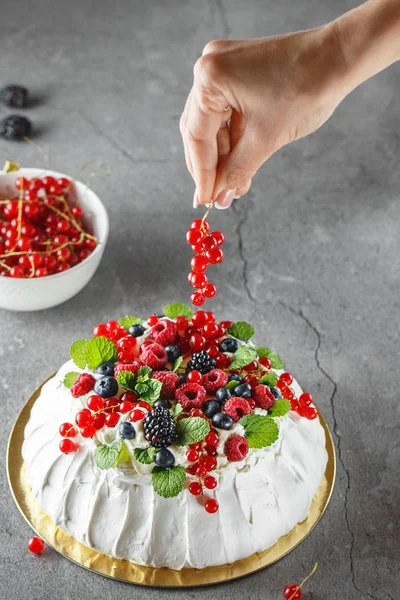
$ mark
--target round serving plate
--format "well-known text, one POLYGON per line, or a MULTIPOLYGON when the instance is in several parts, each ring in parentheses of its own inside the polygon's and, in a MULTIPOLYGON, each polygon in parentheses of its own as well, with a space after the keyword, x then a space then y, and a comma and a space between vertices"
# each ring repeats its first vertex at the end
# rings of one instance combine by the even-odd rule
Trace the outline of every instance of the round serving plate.
POLYGON ((229 564, 201 569, 185 569, 178 571, 165 568, 155 568, 136 565, 126 560, 119 560, 99 553, 81 544, 54 524, 48 515, 43 511, 34 497, 27 479, 27 475, 21 452, 24 438, 24 430, 29 418, 31 409, 47 379, 31 396, 18 416, 10 435, 7 453, 7 471, 10 488, 17 506, 25 519, 42 539, 63 556, 83 567, 104 576, 131 583, 157 587, 185 587, 210 585, 235 579, 257 571, 281 559, 306 538, 321 518, 331 498, 336 474, 336 462, 335 451, 331 433, 323 416, 319 413, 320 421, 325 431, 328 460, 326 470, 319 489, 314 498, 307 518, 278 540, 273 546, 261 553, 256 553, 245 559, 229 564))

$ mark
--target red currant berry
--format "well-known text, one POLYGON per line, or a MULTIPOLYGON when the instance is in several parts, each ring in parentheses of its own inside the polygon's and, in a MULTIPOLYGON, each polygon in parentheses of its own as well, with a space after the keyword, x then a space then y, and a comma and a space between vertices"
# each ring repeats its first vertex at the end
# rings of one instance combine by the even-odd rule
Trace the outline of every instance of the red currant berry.
POLYGON ((206 340, 204 336, 203 336, 199 333, 192 335, 189 340, 189 345, 193 352, 198 352, 204 349, 206 345, 206 340))
POLYGON ((214 446, 216 446, 219 442, 219 437, 217 433, 213 430, 211 430, 207 435, 205 439, 207 445, 214 446))
POLYGON ((249 374, 244 377, 244 383, 246 383, 250 384, 251 388, 254 389, 256 388, 259 383, 259 377, 249 374))
POLYGON ((106 420, 106 416, 105 412, 101 412, 93 416, 93 427, 97 430, 98 430, 102 429, 104 425, 106 420))
POLYGON ((202 245, 204 250, 206 251, 210 251, 217 247, 217 245, 215 241, 212 236, 206 236, 202 241, 202 245))
POLYGON ((118 398, 113 397, 106 400, 105 399, 104 405, 104 409, 106 413, 110 413, 115 412, 119 410, 120 402, 118 398))
POLYGON ((44 549, 44 543, 42 539, 38 537, 34 536, 29 539, 28 543, 28 547, 29 551, 35 554, 40 554, 44 549))
POLYGON ((210 445, 206 445, 205 447, 205 451, 206 451, 208 455, 212 456, 216 456, 217 455, 217 451, 215 447, 210 445))
POLYGON ((207 455, 209 456, 204 456, 200 461, 201 465, 206 469, 206 471, 214 471, 217 465, 217 459, 213 456, 207 455))
POLYGON ((207 489, 215 489, 217 486, 217 480, 212 476, 206 476, 204 480, 204 484, 207 489))
POLYGON ((200 328, 204 326, 207 321, 206 312, 202 310, 199 310, 194 313, 192 317, 192 321, 196 328, 200 328))
POLYGON ((205 509, 208 513, 212 514, 218 511, 219 507, 218 501, 212 498, 211 498, 207 500, 205 504, 205 509))
POLYGON ((59 431, 60 435, 64 437, 75 437, 77 433, 77 432, 75 428, 72 423, 66 422, 60 426, 59 431))
POLYGON ((196 383, 200 384, 202 381, 203 377, 201 372, 196 370, 192 370, 187 374, 186 381, 192 383, 196 383))
POLYGON ((186 467, 185 470, 186 472, 192 475, 196 475, 196 470, 198 466, 199 465, 194 464, 186 467))
POLYGON ((26 252, 32 249, 32 241, 29 237, 25 236, 23 236, 18 240, 17 245, 18 249, 21 251, 26 252))
POLYGON ((206 256, 202 255, 197 255, 192 258, 191 263, 191 267, 193 271, 199 272, 201 273, 206 271, 208 267, 209 263, 208 259, 206 256))
POLYGON ((213 238, 217 246, 222 246, 225 240, 223 233, 220 231, 213 231, 215 232, 211 232, 210 236, 213 238))
POLYGON ((217 368, 222 369, 227 369, 230 365, 232 361, 232 358, 225 354, 221 353, 216 358, 216 364, 217 368))
POLYGON ((81 218, 82 217, 84 213, 83 209, 79 206, 73 206, 71 210, 73 215, 77 218, 81 218))
POLYGON ((146 415, 146 413, 145 411, 138 408, 137 409, 135 408, 132 412, 129 417, 129 420, 132 422, 136 422, 140 421, 144 419, 146 415))
POLYGON ((93 424, 91 424, 86 427, 82 429, 81 428, 80 434, 81 432, 82 437, 86 438, 90 438, 94 436, 96 432, 96 430, 93 424))
POLYGON ((89 426, 92 422, 92 415, 89 409, 83 409, 77 413, 75 420, 76 421, 76 425, 80 428, 84 428, 89 426))
POLYGON ((118 413, 116 412, 112 412, 108 414, 105 420, 105 424, 109 427, 111 428, 116 426, 118 423, 120 419, 120 417, 118 413))
POLYGON ((198 229, 189 229, 186 234, 186 240, 189 245, 195 245, 200 243, 203 237, 202 232, 198 229))
POLYGON ((65 454, 70 454, 76 451, 76 446, 72 440, 68 438, 63 438, 59 444, 59 450, 65 454))
POLYGON ((87 405, 90 410, 96 412, 104 408, 104 402, 103 398, 97 395, 92 395, 88 400, 87 405))
POLYGON ((21 268, 26 269, 31 269, 31 267, 32 265, 28 255, 23 255, 18 258, 18 264, 21 268))
POLYGON ((186 316, 178 316, 176 318, 175 316, 174 322, 175 322, 179 333, 181 333, 185 331, 188 326, 189 322, 186 316))
POLYGON ((299 398, 299 402, 302 407, 307 407, 311 405, 313 401, 313 399, 311 395, 307 393, 302 393, 299 398))
POLYGON ((200 483, 198 482, 192 482, 189 486, 189 490, 191 494, 197 496, 201 494, 202 492, 202 487, 200 483))
POLYGON ((116 344, 117 348, 121 351, 132 352, 134 349, 137 343, 136 338, 133 336, 127 336, 118 340, 116 344))
POLYGON ((201 243, 199 244, 193 245, 191 246, 192 250, 193 251, 195 255, 201 255, 203 251, 203 247, 201 243))
POLYGON ((206 253, 206 255, 211 265, 212 264, 217 264, 221 263, 224 257, 224 253, 220 247, 217 247, 217 248, 210 250, 206 253))
POLYGON ((110 331, 107 325, 105 324, 99 324, 95 326, 93 330, 93 335, 96 336, 102 336, 107 337, 110 335, 110 331))
POLYGON ((218 347, 214 345, 210 345, 208 349, 207 350, 208 353, 211 358, 216 358, 220 353, 219 349, 218 347))
POLYGON ((35 277, 44 277, 48 275, 49 273, 47 268, 43 267, 44 268, 40 268, 36 269, 35 273, 35 277))
POLYGON ((57 182, 55 178, 51 176, 46 176, 42 178, 42 180, 43 186, 47 189, 51 187, 52 186, 57 184, 57 182))
POLYGON ((317 418, 318 414, 318 412, 316 408, 312 406, 310 406, 303 410, 305 410, 305 417, 310 420, 313 420, 317 418))
POLYGON ((197 451, 201 450, 202 445, 201 442, 196 442, 198 443, 189 444, 189 448, 197 451))
POLYGON ((66 178, 62 177, 62 178, 57 179, 57 185, 64 191, 71 186, 72 181, 66 178))
POLYGON ((245 366, 243 369, 248 372, 249 371, 254 371, 258 369, 258 365, 257 361, 252 361, 252 362, 245 366))
POLYGON ((300 600, 302 596, 302 594, 301 589, 296 585, 298 584, 289 584, 284 588, 283 595, 285 599, 286 600, 300 600))
POLYGON ((120 397, 121 403, 128 401, 131 403, 135 403, 138 401, 138 397, 135 393, 131 391, 127 391, 120 397))
POLYGON ((206 299, 204 295, 201 291, 197 290, 191 294, 191 301, 193 305, 198 306, 202 306, 204 303, 206 299))
POLYGON ((206 323, 203 328, 202 331, 203 334, 206 339, 210 339, 220 337, 221 332, 219 326, 212 322, 210 323, 206 323))
POLYGON ((121 403, 119 407, 119 412, 122 414, 126 414, 133 410, 135 406, 132 402, 128 401, 126 401, 121 403))
POLYGON ((203 418, 204 417, 204 413, 198 408, 192 408, 190 411, 190 416, 193 417, 199 417, 203 418))
POLYGON ((69 231, 70 227, 70 225, 68 221, 64 219, 62 219, 57 222, 57 227, 58 231, 64 232, 64 233, 69 231))
POLYGON ((197 451, 192 449, 191 449, 187 451, 186 456, 186 457, 189 462, 193 462, 193 463, 198 461, 199 455, 197 451))
POLYGON ((196 469, 196 475, 200 477, 204 477, 207 473, 207 472, 204 466, 202 465, 198 465, 196 469))
POLYGON ((155 316, 157 315, 152 315, 147 319, 147 323, 149 326, 153 326, 157 324, 159 320, 159 317, 155 316))
POLYGON ((216 318, 214 313, 211 311, 204 311, 205 319, 206 323, 216 322, 216 318))
POLYGON ((200 273, 193 271, 190 274, 190 282, 193 287, 200 289, 202 289, 207 286, 208 282, 208 278, 207 277, 204 273, 200 273))
POLYGON ((27 189, 29 185, 29 180, 24 177, 18 177, 15 182, 15 185, 18 190, 25 189, 27 189))
POLYGON ((210 226, 208 222, 207 221, 199 218, 194 220, 191 225, 191 229, 204 229, 206 232, 207 233, 209 232, 210 226))
POLYGON ((209 283, 204 287, 203 292, 203 293, 206 297, 207 298, 211 298, 215 296, 217 292, 217 289, 215 285, 211 283, 209 283))
POLYGON ((140 401, 137 403, 137 407, 139 407, 143 408, 149 412, 151 412, 152 408, 151 408, 150 404, 144 401, 140 401))
POLYGON ((124 350, 125 351, 119 351, 118 354, 118 361, 124 363, 130 363, 135 358, 135 354, 133 352, 124 350))
POLYGON ((300 405, 298 401, 294 399, 295 400, 291 400, 291 409, 294 411, 298 412, 300 407, 300 405))
POLYGON ((258 359, 258 362, 264 367, 269 370, 270 369, 272 368, 272 364, 269 358, 267 357, 262 357, 258 359))
POLYGON ((291 374, 286 372, 285 372, 280 375, 279 379, 284 382, 287 386, 290 386, 293 382, 293 378, 291 374))

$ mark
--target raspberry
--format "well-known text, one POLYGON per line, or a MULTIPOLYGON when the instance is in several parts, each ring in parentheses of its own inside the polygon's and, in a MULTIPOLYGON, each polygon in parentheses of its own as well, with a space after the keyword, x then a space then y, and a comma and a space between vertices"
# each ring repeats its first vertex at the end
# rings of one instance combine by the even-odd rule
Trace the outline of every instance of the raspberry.
POLYGON ((274 405, 276 400, 273 394, 267 386, 261 384, 256 387, 253 393, 254 398, 257 406, 262 409, 267 410, 274 405))
POLYGON ((214 369, 203 375, 203 385, 208 392, 213 392, 222 387, 222 388, 227 384, 228 380, 228 375, 223 371, 219 369, 214 369))
POLYGON ((73 397, 77 398, 86 394, 93 390, 96 380, 92 375, 85 373, 81 373, 78 378, 71 388, 71 393, 73 397))
POLYGON ((246 438, 242 436, 234 435, 227 439, 224 446, 224 450, 229 462, 236 462, 240 461, 244 459, 248 453, 248 442, 246 438))
POLYGON ((162 382, 161 396, 169 399, 174 397, 176 388, 179 383, 179 376, 175 373, 171 371, 153 371, 152 378, 162 382))
POLYGON ((206 391, 204 387, 198 384, 194 383, 187 383, 180 386, 175 392, 175 397, 178 402, 186 409, 191 408, 200 408, 203 404, 206 398, 206 391))
POLYGON ((137 374, 138 371, 141 365, 141 363, 140 362, 135 360, 130 363, 117 363, 114 368, 114 377, 117 378, 118 374, 122 372, 123 371, 128 371, 137 374))
POLYGON ((167 319, 160 319, 151 329, 150 334, 150 338, 155 342, 163 346, 165 346, 174 342, 177 334, 177 328, 176 323, 172 321, 167 319))
POLYGON ((142 352, 140 356, 141 362, 145 365, 149 366, 153 369, 158 369, 163 368, 166 364, 168 360, 167 353, 161 345, 157 343, 152 343, 145 347, 142 352))
POLYGON ((248 402, 245 398, 236 397, 232 397, 226 401, 223 408, 223 412, 231 416, 234 421, 238 421, 241 417, 251 412, 251 408, 248 402))

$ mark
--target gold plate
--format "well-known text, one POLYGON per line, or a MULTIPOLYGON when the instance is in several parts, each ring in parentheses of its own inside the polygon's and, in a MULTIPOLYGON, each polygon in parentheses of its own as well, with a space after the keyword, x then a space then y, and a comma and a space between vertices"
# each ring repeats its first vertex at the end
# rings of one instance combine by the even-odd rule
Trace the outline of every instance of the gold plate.
POLYGON ((250 574, 276 562, 292 550, 310 533, 322 516, 332 495, 336 472, 336 462, 335 451, 331 433, 324 418, 319 414, 321 423, 325 431, 328 456, 327 467, 319 489, 315 496, 307 518, 271 547, 263 552, 254 554, 247 558, 231 564, 201 569, 190 568, 177 571, 165 568, 146 567, 133 564, 126 560, 113 559, 81 544, 54 524, 41 508, 35 498, 28 483, 26 470, 21 454, 25 427, 29 419, 31 408, 38 397, 44 382, 27 402, 20 413, 10 435, 7 453, 7 471, 9 483, 14 499, 22 515, 40 537, 44 539, 51 547, 70 560, 96 573, 119 580, 132 583, 158 587, 184 587, 208 585, 231 580, 250 574))

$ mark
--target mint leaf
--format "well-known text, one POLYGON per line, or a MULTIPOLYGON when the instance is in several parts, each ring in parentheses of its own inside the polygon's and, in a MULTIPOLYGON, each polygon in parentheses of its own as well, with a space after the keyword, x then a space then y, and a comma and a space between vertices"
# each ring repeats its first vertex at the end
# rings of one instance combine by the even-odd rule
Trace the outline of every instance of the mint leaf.
POLYGON ((282 360, 278 354, 273 350, 269 348, 261 347, 256 346, 256 349, 257 353, 260 358, 265 357, 269 358, 271 362, 272 368, 280 370, 284 368, 284 364, 282 360))
POLYGON ((120 440, 109 445, 105 444, 101 444, 97 446, 94 455, 95 463, 99 469, 106 470, 112 467, 117 460, 122 447, 122 441, 120 440))
POLYGON ((80 368, 84 369, 87 363, 86 357, 86 353, 88 341, 84 339, 80 339, 72 343, 70 350, 70 355, 75 364, 80 368))
POLYGON ((115 467, 131 460, 131 456, 127 447, 125 443, 123 442, 122 441, 122 446, 116 461, 114 465, 115 467))
POLYGON ((280 417, 286 415, 291 409, 291 403, 288 399, 282 398, 279 399, 278 398, 272 408, 268 411, 268 414, 272 417, 280 417))
POLYGON ((133 391, 135 390, 135 387, 136 377, 134 373, 129 371, 120 371, 122 372, 118 373, 117 380, 119 385, 124 388, 133 391))
POLYGON ((140 318, 132 316, 126 316, 121 318, 120 318, 118 322, 120 326, 127 330, 133 325, 140 324, 144 323, 144 321, 140 318))
POLYGON ((153 470, 152 475, 152 482, 155 492, 159 495, 165 498, 169 498, 177 496, 184 488, 186 477, 186 473, 184 467, 180 466, 175 466, 168 469, 162 469, 156 466, 153 470))
POLYGON ((181 404, 179 403, 177 403, 173 409, 172 412, 172 414, 175 419, 183 412, 183 408, 181 404))
POLYGON ((230 364, 229 369, 241 369, 245 366, 249 364, 257 358, 256 350, 247 346, 240 346, 235 353, 233 358, 233 362, 230 364))
POLYGON ((236 322, 227 329, 227 333, 240 340, 245 342, 250 340, 253 336, 255 332, 254 328, 250 324, 246 322, 236 322))
POLYGON ((159 399, 161 392, 162 386, 162 382, 154 379, 149 379, 145 384, 137 384, 136 389, 137 393, 148 403, 152 404, 159 399), (138 391, 139 385, 147 386, 146 392, 143 394, 138 391))
POLYGON ((86 350, 86 358, 89 368, 97 368, 101 364, 109 361, 113 362, 117 361, 118 357, 117 349, 113 342, 106 337, 102 336, 98 336, 93 338, 88 342, 86 350))
POLYGON ((137 382, 135 387, 135 391, 139 396, 143 397, 147 396, 146 395, 149 391, 149 387, 147 383, 139 382, 137 382))
POLYGON ((153 447, 143 449, 139 448, 135 448, 134 451, 134 459, 143 464, 144 464, 148 465, 153 463, 157 452, 157 449, 153 447))
POLYGON ((149 367, 144 365, 140 367, 138 371, 138 380, 140 377, 140 381, 143 382, 147 381, 150 377, 152 373, 152 369, 149 367))
POLYGON ((166 306, 163 311, 165 315, 171 319, 173 319, 178 316, 186 316, 190 320, 192 316, 192 312, 189 306, 183 303, 171 303, 166 306))
POLYGON ((179 367, 183 361, 183 357, 181 356, 175 360, 173 367, 173 372, 177 372, 177 371, 179 367))
POLYGON ((231 380, 230 382, 229 380, 225 387, 229 390, 231 390, 235 388, 239 385, 239 382, 236 380, 231 380))
POLYGON ((270 387, 275 387, 278 380, 278 377, 275 372, 271 371, 267 373, 266 373, 260 378, 259 383, 262 384, 266 385, 270 387))
POLYGON ((263 448, 271 445, 278 439, 279 433, 278 427, 274 420, 269 416, 250 414, 240 418, 239 423, 245 428, 245 435, 249 444, 249 448, 263 448))
POLYGON ((63 382, 64 386, 69 389, 71 388, 79 376, 81 374, 77 372, 68 372, 65 376, 63 382))
POLYGON ((176 431, 177 437, 174 443, 179 446, 184 446, 201 441, 206 437, 210 430, 210 425, 206 420, 200 417, 188 417, 190 418, 182 419, 176 423, 176 431))

